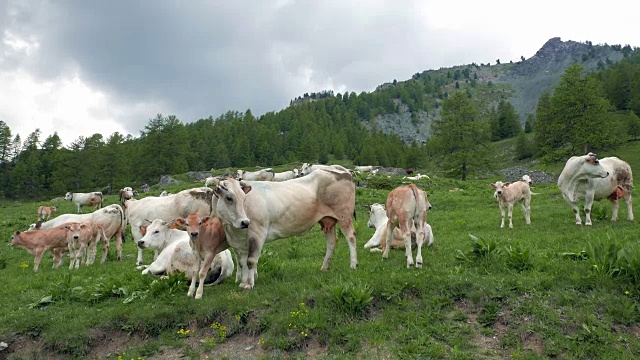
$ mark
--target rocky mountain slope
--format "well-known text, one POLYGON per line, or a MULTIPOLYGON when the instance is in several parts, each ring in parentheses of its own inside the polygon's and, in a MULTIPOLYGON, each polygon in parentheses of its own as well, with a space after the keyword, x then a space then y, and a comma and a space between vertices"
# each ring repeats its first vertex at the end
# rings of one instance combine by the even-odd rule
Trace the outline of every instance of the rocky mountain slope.
MULTIPOLYGON (((492 65, 488 64, 473 64, 425 71, 418 74, 435 76, 445 74, 449 79, 452 72, 467 70, 473 74, 473 81, 452 79, 449 83, 443 85, 442 91, 448 92, 459 91, 468 91, 485 109, 503 99, 512 103, 520 116, 521 123, 524 124, 527 114, 534 114, 540 95, 546 91, 552 91, 566 68, 572 64, 579 63, 588 71, 604 68, 623 59, 623 50, 620 46, 594 45, 589 42, 564 41, 556 37, 547 41, 533 57, 518 62, 492 65)), ((399 104, 397 112, 381 114, 374 117, 372 121, 364 123, 370 128, 375 125, 386 133, 397 133, 407 144, 415 140, 420 144, 428 140, 431 121, 440 116, 439 102, 443 100, 433 93, 425 93, 424 96, 437 106, 427 111, 423 110, 410 111, 408 107, 399 104)), ((379 86, 375 91, 389 91, 396 84, 386 83, 379 86)), ((419 80, 415 75, 414 78, 397 82, 397 84, 419 80)))

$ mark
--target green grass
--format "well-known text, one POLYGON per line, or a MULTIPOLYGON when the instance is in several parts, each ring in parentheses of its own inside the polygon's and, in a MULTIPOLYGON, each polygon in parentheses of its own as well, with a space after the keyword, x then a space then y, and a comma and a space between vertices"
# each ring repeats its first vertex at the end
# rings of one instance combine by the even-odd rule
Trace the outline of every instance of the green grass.
MULTIPOLYGON (((12 232, 35 220, 38 203, 2 203, 0 229, 0 300, 0 340, 10 344, 0 355, 10 359, 43 357, 38 351, 66 358, 91 357, 105 342, 100 333, 112 339, 109 358, 147 358, 170 346, 190 358, 210 357, 237 358, 242 354, 266 358, 449 358, 466 359, 489 358, 631 358, 640 352, 640 282, 632 275, 633 266, 605 255, 610 243, 640 258, 637 223, 594 219, 593 227, 575 226, 572 213, 553 184, 535 184, 530 227, 525 225, 520 207, 514 210, 514 229, 499 229, 500 213, 489 186, 493 179, 462 182, 434 177, 417 183, 426 190, 433 208, 428 215, 436 243, 423 251, 424 269, 407 269, 403 251, 393 251, 385 262, 379 253, 366 252, 361 246, 374 234, 367 226, 366 204, 383 203, 390 189, 402 183, 400 178, 380 179, 374 182, 379 189, 358 189, 356 196, 359 269, 350 271, 347 243, 341 238, 328 273, 319 271, 326 245, 318 226, 304 236, 276 241, 264 246, 255 289, 242 292, 231 279, 216 287, 206 287, 202 301, 186 297, 187 283, 179 276, 165 281, 143 276, 135 268, 136 249, 128 233, 122 262, 116 262, 113 246, 107 263, 81 268, 70 276, 67 267, 52 269, 52 257, 46 254, 37 273, 32 272, 33 257, 23 250, 6 247, 12 232), (598 254, 580 256, 590 243, 598 254), (240 354, 225 346, 239 341, 240 354), (37 347, 16 347, 36 341, 37 347), (607 261, 615 265, 603 271, 607 261), (626 270, 612 271, 617 265, 626 270), (222 337, 219 326, 226 327, 222 337)), ((624 148, 619 155, 638 167, 638 153, 624 148)), ((59 213, 75 212, 72 204, 61 201, 59 213)), ((184 183, 169 190, 173 192, 200 184, 184 183)), ((602 211, 610 218, 611 204, 602 201, 602 211)), ((116 202, 115 196, 107 196, 106 204, 116 202)), ((626 219, 626 206, 621 206, 621 218, 626 219)), ((145 254, 145 263, 152 262, 151 252, 145 254)))

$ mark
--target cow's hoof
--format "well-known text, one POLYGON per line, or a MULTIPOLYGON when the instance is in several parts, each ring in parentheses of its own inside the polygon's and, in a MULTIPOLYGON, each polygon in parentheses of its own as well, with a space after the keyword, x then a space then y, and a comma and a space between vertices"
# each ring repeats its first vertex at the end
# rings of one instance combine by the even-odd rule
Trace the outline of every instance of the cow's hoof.
POLYGON ((247 284, 245 285, 244 285, 243 289, 246 290, 250 290, 254 287, 248 284, 247 284))
POLYGON ((139 261, 135 264, 138 266, 139 266, 143 265, 142 261, 139 261))
POLYGON ((423 264, 421 263, 416 263, 416 268, 422 268, 423 264))
POLYGON ((119 255, 117 258, 117 261, 121 261, 121 257, 119 255))

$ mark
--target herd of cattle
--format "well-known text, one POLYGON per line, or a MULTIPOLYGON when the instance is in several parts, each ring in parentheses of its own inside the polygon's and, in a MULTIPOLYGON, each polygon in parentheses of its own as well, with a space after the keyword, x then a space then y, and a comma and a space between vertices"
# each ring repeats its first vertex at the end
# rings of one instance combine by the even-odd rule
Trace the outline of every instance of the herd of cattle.
MULTIPOLYGON (((214 177, 205 179, 205 187, 184 190, 177 193, 135 199, 137 193, 129 187, 120 190, 120 203, 102 207, 102 193, 67 193, 65 199, 75 203, 79 214, 64 214, 49 220, 56 207, 39 206, 38 221, 26 231, 14 231, 10 245, 24 248, 34 255, 34 271, 38 270, 43 253, 50 250, 54 255, 54 268, 61 265, 63 251, 70 251, 70 269, 78 268, 81 261, 90 266, 95 260, 98 243, 102 242, 102 263, 107 259, 110 240, 115 237, 118 261, 121 257, 127 223, 138 248, 137 266, 145 274, 170 274, 182 271, 192 280, 187 295, 202 298, 204 284, 217 284, 233 274, 234 262, 230 249, 234 250, 237 281, 244 290, 254 288, 258 263, 264 244, 277 239, 302 235, 319 223, 328 245, 321 269, 328 270, 337 240, 336 226, 346 238, 350 252, 350 268, 357 268, 356 237, 353 224, 355 212, 355 187, 352 171, 339 165, 305 165, 301 168, 279 174, 268 168, 253 172, 238 171, 235 177, 220 178, 214 177), (142 265, 144 248, 154 249, 154 261, 148 266, 142 265), (84 214, 80 213, 83 206, 94 206, 97 210, 84 214)), ((383 252, 383 259, 388 257, 390 248, 405 248, 408 268, 414 265, 412 244, 417 248, 415 267, 422 267, 422 244, 433 244, 433 232, 426 220, 427 211, 431 208, 426 192, 412 183, 395 189, 388 194, 386 204, 371 204, 368 226, 377 229, 364 248, 383 252)), ((608 198, 613 204, 613 222, 618 219, 619 198, 625 198, 628 220, 633 220, 632 203, 632 175, 630 165, 615 157, 599 159, 593 153, 569 158, 558 180, 558 187, 575 214, 576 224, 582 224, 577 203, 579 199, 584 199, 585 225, 591 225, 590 211, 593 201, 608 198)), ((531 179, 525 174, 522 179, 513 183, 496 182, 491 184, 501 212, 501 228, 505 223, 505 208, 508 209, 509 227, 513 229, 512 216, 514 203, 521 203, 526 222, 530 225, 531 179)), ((355 167, 358 172, 372 172, 377 167, 355 167)))

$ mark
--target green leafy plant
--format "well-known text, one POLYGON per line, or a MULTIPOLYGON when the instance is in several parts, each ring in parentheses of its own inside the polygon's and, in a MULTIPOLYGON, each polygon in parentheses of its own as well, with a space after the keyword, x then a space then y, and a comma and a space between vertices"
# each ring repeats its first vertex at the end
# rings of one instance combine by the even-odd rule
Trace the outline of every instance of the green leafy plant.
POLYGON ((328 290, 328 296, 330 300, 340 311, 353 316, 360 316, 370 304, 373 301, 372 292, 368 285, 358 285, 351 283, 347 283, 339 285, 333 287, 328 290))
POLYGON ((504 247, 506 256, 506 263, 510 268, 520 272, 526 270, 531 269, 533 266, 531 253, 528 249, 524 249, 519 245, 513 246, 509 245, 504 247))
POLYGON ((471 261, 477 259, 485 259, 489 258, 492 254, 500 252, 499 247, 499 242, 495 240, 491 239, 487 240, 483 239, 471 234, 469 234, 471 241, 471 248, 466 254, 460 250, 456 250, 455 259, 462 261, 471 261))

